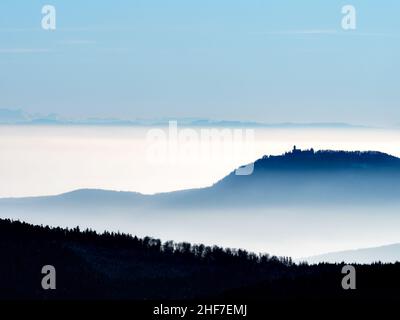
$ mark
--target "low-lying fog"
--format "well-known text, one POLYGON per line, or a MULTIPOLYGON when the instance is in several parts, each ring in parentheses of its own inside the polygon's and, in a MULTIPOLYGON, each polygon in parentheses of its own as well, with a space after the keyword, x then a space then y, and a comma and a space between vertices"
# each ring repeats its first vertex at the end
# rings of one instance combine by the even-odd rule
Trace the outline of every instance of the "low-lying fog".
POLYGON ((193 211, 188 212, 184 211, 139 212, 125 208, 88 208, 84 210, 43 209, 21 210, 6 209, 2 207, 0 211, 0 217, 14 218, 36 224, 49 224, 54 226, 90 228, 100 231, 119 231, 141 236, 152 236, 164 240, 184 241, 247 249, 251 251, 291 256, 295 258, 315 255, 335 251, 371 247, 400 242, 400 217, 398 208, 360 208, 337 207, 333 208, 269 208, 254 210, 250 209, 243 211, 209 211, 205 212, 193 211))
POLYGON ((164 136, 160 144, 151 139, 154 128, 121 127, 105 126, 0 126, 0 197, 19 197, 58 194, 82 188, 95 188, 141 192, 149 194, 211 185, 239 166, 251 162, 267 154, 281 154, 292 149, 294 144, 299 148, 346 150, 376 150, 400 156, 400 130, 367 129, 319 128, 266 129, 254 127, 254 138, 243 129, 235 138, 235 129, 217 128, 217 139, 201 138, 200 129, 196 127, 197 137, 178 125, 176 129, 177 140, 170 128, 161 128, 164 136))

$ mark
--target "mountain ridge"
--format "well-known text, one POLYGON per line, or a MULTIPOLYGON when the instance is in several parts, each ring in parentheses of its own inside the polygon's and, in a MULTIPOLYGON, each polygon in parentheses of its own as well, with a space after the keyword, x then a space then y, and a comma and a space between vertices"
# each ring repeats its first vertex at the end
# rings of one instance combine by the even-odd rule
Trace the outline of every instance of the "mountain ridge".
MULTIPOLYGON (((188 189, 160 193, 149 195, 131 191, 118 191, 102 189, 93 189, 83 188, 52 196, 29 197, 23 198, 0 198, 0 201, 17 201, 21 199, 30 200, 47 200, 57 198, 67 200, 82 200, 82 197, 102 202, 109 200, 113 196, 125 201, 142 199, 143 200, 163 200, 170 197, 181 201, 185 198, 190 198, 199 196, 209 198, 216 192, 221 194, 230 191, 246 194, 246 188, 250 188, 252 193, 258 193, 269 187, 271 192, 279 193, 297 188, 304 191, 320 183, 319 189, 326 187, 327 191, 337 191, 337 184, 343 184, 339 187, 348 189, 356 186, 360 191, 381 188, 379 195, 386 199, 390 196, 398 195, 400 188, 400 183, 395 183, 400 176, 400 158, 377 151, 344 151, 324 150, 314 151, 313 149, 301 150, 294 147, 292 151, 279 155, 266 155, 254 162, 254 170, 253 174, 246 176, 235 175, 235 170, 209 187, 188 189), (381 189, 386 185, 390 185, 390 189, 381 189), (370 183, 362 184, 369 181, 370 183)), ((261 192, 260 196, 266 194, 261 192)))
POLYGON ((390 262, 391 263, 400 261, 400 243, 394 243, 392 244, 382 245, 374 247, 346 250, 330 252, 323 254, 297 259, 297 261, 305 261, 312 264, 323 263, 357 263, 370 264, 379 262, 384 263, 390 262))
POLYGON ((360 128, 373 128, 375 127, 369 126, 339 122, 316 122, 300 123, 290 122, 268 123, 253 121, 227 120, 218 120, 199 118, 173 118, 151 119, 130 119, 90 117, 86 118, 67 118, 57 114, 32 114, 19 109, 0 109, 0 125, 50 125, 102 126, 135 126, 140 127, 163 126, 168 126, 170 121, 177 121, 181 126, 200 127, 240 127, 263 128, 338 128, 343 129, 360 128))

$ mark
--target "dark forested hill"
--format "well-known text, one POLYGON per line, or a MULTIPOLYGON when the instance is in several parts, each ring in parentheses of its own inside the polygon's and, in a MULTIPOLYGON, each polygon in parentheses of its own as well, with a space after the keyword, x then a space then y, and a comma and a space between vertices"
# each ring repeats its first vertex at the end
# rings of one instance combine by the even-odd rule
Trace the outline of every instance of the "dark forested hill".
POLYGON ((341 264, 324 264, 311 266, 293 264, 289 258, 279 258, 266 255, 260 256, 244 251, 184 243, 175 244, 171 242, 162 243, 158 240, 150 238, 141 239, 127 235, 105 233, 100 235, 90 231, 70 230, 37 226, 6 220, 0 220, 0 299, 132 299, 136 300, 159 299, 227 298, 268 299, 325 299, 334 297, 344 299, 383 298, 399 299, 400 287, 400 264, 381 264, 357 266, 357 281, 358 289, 352 293, 341 288, 341 264), (41 270, 44 265, 52 265, 56 268, 57 290, 43 290, 41 286, 41 270))
POLYGON ((308 204, 317 205, 336 205, 340 203, 359 205, 371 204, 376 205, 400 202, 400 159, 384 153, 374 151, 358 152, 323 150, 319 151, 309 150, 300 150, 295 147, 292 151, 278 156, 266 156, 254 162, 254 170, 251 175, 239 176, 233 172, 213 186, 213 193, 224 197, 231 202, 245 204, 282 206, 287 204, 294 205, 308 204))

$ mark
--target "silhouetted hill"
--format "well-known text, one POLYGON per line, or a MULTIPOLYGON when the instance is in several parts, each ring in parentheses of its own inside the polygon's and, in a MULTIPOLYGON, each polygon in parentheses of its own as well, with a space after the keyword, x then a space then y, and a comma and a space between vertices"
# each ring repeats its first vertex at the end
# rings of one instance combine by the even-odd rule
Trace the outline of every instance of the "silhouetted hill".
POLYGON ((147 237, 142 239, 125 234, 111 233, 98 234, 89 230, 52 228, 5 220, 0 220, 0 273, 2 277, 0 284, 0 298, 107 298, 158 299, 189 298, 219 295, 227 289, 249 284, 267 277, 269 272, 276 273, 284 272, 292 264, 290 259, 256 255, 243 250, 225 249, 216 246, 192 245, 188 243, 175 243, 171 241, 164 243, 157 239, 147 237), (53 265, 57 272, 57 290, 50 292, 41 289, 41 268, 45 265, 53 265))
POLYGON ((377 204, 391 202, 400 203, 400 159, 387 154, 373 151, 364 152, 356 151, 352 152, 344 151, 320 151, 308 150, 304 151, 294 148, 294 150, 279 156, 266 156, 254 162, 254 170, 252 174, 247 176, 236 175, 234 171, 211 187, 157 194, 152 196, 131 192, 120 192, 100 190, 78 190, 57 196, 14 199, 0 199, 0 205, 21 206, 27 205, 80 206, 112 205, 127 206, 144 210, 148 208, 205 207, 215 207, 273 205, 289 205, 329 203, 335 204, 342 203, 370 203, 377 204))
POLYGON ((88 230, 52 228, 5 220, 0 220, 0 273, 2 277, 0 284, 0 299, 133 299, 137 300, 158 299, 231 298, 282 300, 295 299, 326 299, 331 298, 350 299, 373 298, 398 298, 400 285, 400 264, 357 266, 358 290, 352 293, 341 290, 341 265, 327 264, 310 266, 293 264, 290 259, 256 255, 243 250, 227 249, 182 243, 175 244, 171 242, 162 243, 158 240, 147 237, 142 239, 124 234, 106 233, 100 235, 88 230), (41 270, 44 265, 52 265, 56 268, 57 282, 57 290, 44 291, 41 287, 41 270))
POLYGON ((292 151, 279 156, 266 156, 254 162, 254 170, 253 174, 246 176, 237 175, 233 172, 213 186, 213 193, 221 195, 236 204, 246 204, 251 203, 252 205, 313 204, 365 203, 400 202, 400 159, 387 154, 373 151, 364 152, 356 151, 352 152, 344 151, 316 151, 312 149, 303 151, 295 148, 292 151))

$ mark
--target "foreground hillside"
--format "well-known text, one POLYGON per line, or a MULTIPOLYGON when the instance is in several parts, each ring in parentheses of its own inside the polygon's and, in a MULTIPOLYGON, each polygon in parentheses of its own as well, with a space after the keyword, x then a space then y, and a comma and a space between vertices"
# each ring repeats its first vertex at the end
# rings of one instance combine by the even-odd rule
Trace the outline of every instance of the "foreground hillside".
POLYGON ((377 264, 370 266, 357 266, 357 290, 351 292, 341 289, 341 265, 327 264, 310 266, 293 264, 290 259, 255 255, 242 250, 232 250, 185 243, 175 244, 171 242, 162 243, 158 240, 149 238, 139 239, 128 235, 107 233, 100 235, 90 231, 70 230, 29 225, 24 223, 0 220, 0 273, 2 277, 0 284, 0 299, 132 299, 136 300, 159 299, 228 298, 265 299, 319 299, 338 298, 345 299, 386 298, 400 299, 400 264, 377 264), (57 272, 57 290, 44 291, 41 287, 41 268, 45 265, 53 265, 57 272))

